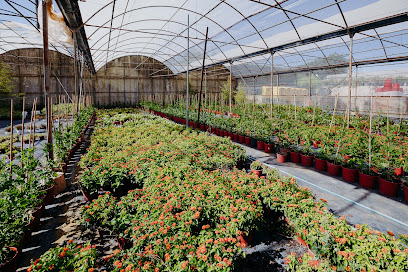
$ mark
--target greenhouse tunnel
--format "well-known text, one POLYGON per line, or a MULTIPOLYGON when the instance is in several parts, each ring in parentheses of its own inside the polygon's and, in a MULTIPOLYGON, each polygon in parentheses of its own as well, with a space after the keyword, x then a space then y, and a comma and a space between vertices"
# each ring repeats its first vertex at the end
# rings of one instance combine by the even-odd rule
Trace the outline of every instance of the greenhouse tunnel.
POLYGON ((404 0, 138 0, 0 0, 0 272, 30 271, 97 271, 408 271, 408 91, 408 1, 404 0))

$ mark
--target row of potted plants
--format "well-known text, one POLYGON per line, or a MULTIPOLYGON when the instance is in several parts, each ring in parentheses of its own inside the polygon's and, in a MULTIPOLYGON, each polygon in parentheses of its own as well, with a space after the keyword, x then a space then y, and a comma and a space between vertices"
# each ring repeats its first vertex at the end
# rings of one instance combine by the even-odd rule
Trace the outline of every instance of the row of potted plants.
POLYGON ((113 119, 100 113, 98 118, 90 147, 87 154, 82 157, 80 164, 85 171, 81 178, 81 187, 87 191, 90 195, 85 194, 87 198, 96 193, 101 189, 108 190, 120 195, 132 188, 138 188, 143 185, 143 181, 149 174, 152 165, 166 165, 169 161, 169 157, 173 160, 190 161, 196 167, 201 167, 208 170, 216 169, 220 166, 231 168, 244 159, 245 153, 243 149, 231 144, 230 140, 212 138, 185 129, 185 127, 155 116, 146 114, 133 114, 132 118, 127 121, 122 125, 115 125, 113 119), (139 153, 140 147, 146 148, 146 152, 139 153))
MULTIPOLYGON (((151 163, 149 173, 143 179, 143 188, 133 190, 119 199, 110 193, 106 193, 85 206, 82 212, 84 225, 90 224, 105 228, 131 243, 123 243, 123 248, 104 258, 104 265, 107 271, 155 271, 159 270, 182 271, 198 270, 213 271, 233 271, 234 262, 246 244, 243 232, 255 227, 262 220, 266 205, 270 209, 283 212, 290 227, 296 233, 306 242, 313 254, 306 253, 300 260, 291 255, 286 258, 286 270, 291 271, 365 271, 381 270, 400 271, 408 270, 407 236, 396 237, 390 232, 386 234, 374 231, 366 226, 351 226, 342 218, 337 218, 328 211, 324 200, 315 201, 310 191, 297 185, 295 179, 279 175, 277 171, 267 170, 267 178, 260 178, 235 169, 224 171, 219 169, 208 171, 203 164, 197 164, 192 159, 183 160, 173 156, 178 154, 164 148, 168 152, 158 149, 160 155, 152 159, 158 163, 151 163)), ((145 156, 134 161, 123 153, 110 162, 115 166, 126 161, 136 163, 132 168, 137 171, 136 165, 144 163, 156 151, 146 148, 147 144, 130 146, 145 156)), ((117 153, 121 149, 101 136, 98 141, 93 142, 90 149, 100 150, 110 156, 109 149, 114 148, 117 153)), ((158 141, 156 135, 156 141, 151 141, 150 145, 166 145, 158 141)), ((127 131, 129 135, 136 132, 139 128, 127 131)), ((124 139, 130 136, 124 133, 119 136, 124 139)), ((96 157, 96 166, 103 157, 96 157)), ((163 129, 160 137, 165 136, 167 131, 163 129)), ((146 136, 150 135, 150 130, 145 130, 146 136)), ((152 123, 151 131, 158 123, 152 123)), ((128 149, 129 145, 122 145, 123 149, 128 149)), ((185 133, 177 130, 175 134, 185 133)), ((96 169, 91 175, 99 173, 96 169)), ((218 159, 208 155, 212 159, 218 159)))
MULTIPOLYGON (((191 269, 208 270, 230 270, 234 260, 229 256, 223 258, 217 253, 228 252, 236 254, 239 248, 231 248, 225 238, 235 238, 237 242, 242 239, 238 235, 248 222, 239 224, 241 218, 234 213, 242 213, 235 204, 248 197, 247 193, 241 194, 241 190, 249 189, 252 203, 266 204, 272 209, 283 211, 288 222, 305 241, 316 255, 312 258, 306 254, 304 259, 310 261, 315 269, 321 269, 323 263, 328 263, 331 269, 357 271, 365 269, 369 272, 372 268, 383 269, 387 266, 399 271, 406 269, 408 252, 404 245, 406 236, 395 237, 392 233, 385 234, 374 232, 366 226, 351 226, 342 218, 337 218, 328 211, 324 201, 315 202, 309 189, 299 187, 294 179, 283 177, 274 171, 267 171, 268 179, 260 179, 236 170, 224 172, 198 169, 190 160, 183 161, 177 160, 164 165, 158 157, 158 163, 150 164, 151 173, 143 178, 143 187, 132 191, 120 200, 108 193, 95 200, 83 209, 83 222, 104 227, 131 240, 131 248, 109 257, 108 262, 113 272, 122 269, 142 268, 153 270, 154 268, 165 269, 169 267, 175 271, 191 269), (379 247, 383 263, 369 257, 378 253, 372 251, 372 246, 379 247), (228 235, 221 240, 216 235, 223 233, 228 235), (225 250, 215 250, 220 243, 225 250), (233 231, 228 230, 233 225, 233 231), (367 246, 361 248, 362 243, 367 246), (239 222, 234 222, 235 217, 239 222), (234 223, 238 223, 238 229, 234 223)), ((297 271, 303 264, 288 256, 288 270, 297 271)), ((94 144, 96 149, 113 148, 103 139, 100 145, 97 140, 94 144)), ((133 146, 146 157, 152 153, 142 145, 133 146)), ((263 208, 258 210, 253 206, 258 216, 262 218, 263 208)), ((117 162, 121 162, 128 156, 117 156, 117 162)), ((99 173, 98 169, 91 174, 99 173)), ((137 163, 143 162, 142 157, 137 163)), ((249 215, 243 213, 243 218, 249 215)))
MULTIPOLYGON (((328 173, 334 175, 340 175, 342 166, 345 180, 354 182, 359 175, 363 187, 374 188, 376 183, 376 176, 379 176, 380 186, 380 192, 394 197, 402 185, 405 198, 408 202, 408 183, 402 183, 401 178, 404 174, 403 167, 408 161, 406 157, 408 153, 408 138, 403 135, 393 133, 387 136, 380 132, 368 135, 366 127, 347 129, 343 119, 343 124, 335 126, 312 126, 308 123, 284 119, 269 118, 268 116, 250 116, 244 120, 240 118, 226 118, 219 116, 213 118, 213 124, 218 123, 214 120, 220 120, 218 127, 224 125, 224 129, 204 125, 196 126, 204 130, 208 130, 220 136, 227 136, 236 141, 249 146, 263 150, 268 153, 272 152, 274 146, 279 145, 281 152, 277 154, 278 161, 284 162, 289 156, 293 162, 298 163, 302 162, 305 166, 312 166, 314 156, 316 168, 324 172, 328 161, 328 173), (246 134, 238 134, 236 128, 244 124, 246 128, 251 127, 246 134), (254 129, 257 131, 270 136, 258 137, 252 137, 254 129), (371 153, 369 153, 369 144, 371 140, 371 153), (225 128, 225 123, 232 127, 225 128), (359 169, 361 174, 357 174, 359 169)), ((173 117, 174 121, 182 123, 184 119, 180 117, 173 117)), ((157 104, 149 104, 146 106, 154 108, 157 114, 157 104)), ((393 125, 394 130, 400 125, 393 125)))
POLYGON ((39 160, 34 157, 34 148, 26 148, 21 153, 20 160, 22 164, 12 166, 12 174, 10 174, 10 164, 0 159, 0 233, 0 271, 15 271, 15 266, 23 244, 29 241, 32 232, 38 225, 45 206, 51 203, 54 198, 54 179, 55 175, 51 168, 52 164, 48 161, 45 165, 42 165, 39 160))
POLYGON ((75 116, 73 122, 64 126, 60 123, 60 127, 55 128, 53 132, 54 137, 55 141, 55 151, 57 162, 60 166, 64 173, 66 170, 67 164, 77 150, 84 139, 84 134, 85 132, 93 121, 95 117, 95 110, 92 106, 84 109, 79 114, 75 116))

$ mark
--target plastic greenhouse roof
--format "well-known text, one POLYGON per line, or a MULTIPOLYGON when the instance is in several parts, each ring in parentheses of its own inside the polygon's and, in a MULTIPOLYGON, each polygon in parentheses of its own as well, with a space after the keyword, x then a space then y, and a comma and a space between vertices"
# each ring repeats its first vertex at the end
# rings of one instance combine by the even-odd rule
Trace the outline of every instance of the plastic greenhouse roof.
MULTIPOLYGON (((408 58, 407 34, 408 30, 408 1, 403 0, 229 0, 151 0, 147 1, 125 0, 87 0, 78 2, 94 65, 97 70, 116 58, 132 55, 144 55, 158 60, 166 64, 175 74, 187 71, 187 15, 190 19, 190 69, 201 68, 206 27, 210 28, 205 65, 223 64, 231 70, 237 78, 271 73, 271 54, 270 49, 274 51, 273 60, 274 72, 287 72, 336 67, 348 64, 350 45, 350 36, 346 33, 353 33, 358 26, 372 23, 370 28, 357 32, 354 36, 353 51, 353 63, 357 65, 379 61, 392 61, 408 58), (374 22, 396 18, 398 16, 398 20, 382 25, 374 22), (329 36, 337 32, 342 34, 329 36)), ((0 48, 3 52, 18 48, 41 47, 42 39, 38 30, 32 17, 24 22, 18 16, 16 9, 24 11, 23 15, 36 16, 35 0, 0 0, 0 48), (14 13, 14 16, 1 14, 14 13)), ((72 54, 72 45, 54 44, 54 49, 66 54, 72 54)))

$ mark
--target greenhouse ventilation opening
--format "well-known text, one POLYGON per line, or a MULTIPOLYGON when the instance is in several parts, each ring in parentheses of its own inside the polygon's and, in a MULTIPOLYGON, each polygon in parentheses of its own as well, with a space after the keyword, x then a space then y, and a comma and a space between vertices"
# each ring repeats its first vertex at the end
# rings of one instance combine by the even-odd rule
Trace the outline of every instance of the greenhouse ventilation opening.
MULTIPOLYGON (((408 148, 408 45, 408 1, 398 0, 153 0, 0 0, 0 155, 2 163, 1 175, 15 183, 20 172, 24 174, 25 185, 41 171, 41 184, 37 190, 48 189, 45 182, 56 169, 63 170, 59 180, 66 179, 68 183, 60 184, 61 192, 76 182, 76 166, 81 154, 90 160, 94 144, 90 139, 106 136, 125 141, 115 134, 117 129, 127 137, 152 140, 144 130, 149 127, 158 138, 170 139, 171 131, 181 131, 163 120, 144 116, 148 112, 175 122, 195 131, 205 131, 213 135, 228 137, 244 149, 235 150, 235 145, 216 140, 212 143, 228 150, 216 154, 222 158, 219 166, 214 158, 208 160, 215 169, 230 169, 231 160, 224 165, 226 153, 249 170, 250 161, 235 157, 242 152, 264 162, 252 165, 260 168, 272 165, 268 153, 278 156, 279 163, 287 161, 307 167, 316 167, 319 175, 328 172, 330 179, 360 184, 363 188, 387 195, 405 209, 408 201, 408 179, 404 170, 408 170, 408 148), (148 118, 164 131, 162 136, 144 118, 148 118), (132 136, 126 130, 131 123, 138 132, 132 136), (102 127, 112 128, 112 135, 103 135, 102 127), (396 189, 384 189, 385 183, 391 180, 396 189), (376 177, 361 185, 364 175, 376 177), (261 150, 266 154, 256 154, 255 149, 261 150)), ((332 265, 341 269, 344 260, 316 259, 323 247, 316 246, 301 233, 296 236, 305 242, 309 257, 303 257, 317 272, 332 265)), ((405 212, 390 214, 359 203, 376 214, 397 223, 393 228, 406 227, 408 222, 399 219, 405 212)), ((16 260, 22 249, 10 241, 0 253, 0 265, 7 259, 16 260)), ((202 269, 186 259, 178 263, 159 266, 172 271, 202 269)), ((30 233, 40 222, 25 222, 39 212, 35 200, 29 212, 20 234, 9 239, 24 238, 23 229, 30 225, 30 233)), ((317 176, 303 177, 292 164, 289 170, 278 164, 280 171, 302 178, 307 186, 317 176)), ((335 197, 343 192, 332 191, 316 181, 315 193, 335 197)), ((103 187, 92 190, 79 181, 78 189, 83 189, 85 199, 91 200, 103 187)), ((187 159, 195 155, 185 149, 178 135, 168 150, 182 149, 187 159)), ((133 181, 154 182, 136 175, 136 170, 125 173, 122 168, 119 172, 133 181)), ((214 256, 214 269, 231 267, 230 259, 220 260, 214 256)), ((288 270, 303 267, 288 255, 284 268, 288 270)), ((118 237, 123 251, 132 246, 120 239, 128 238, 122 228, 118 237)), ((275 216, 284 214, 287 225, 295 224, 285 207, 275 216)), ((80 165, 90 169, 96 165, 82 158, 80 165)), ((0 183, 0 193, 8 194, 8 182, 0 183)), ((338 254, 349 261, 352 252, 340 250, 338 254)), ((277 172, 269 170, 264 179, 276 178, 277 172)), ((382 269, 373 266, 361 267, 357 266, 343 269, 382 269)), ((244 245, 250 235, 248 230, 240 236, 244 245)), ((353 205, 358 202, 352 197, 341 196, 353 205)), ((79 179, 95 182, 90 174, 79 179)), ((195 255, 199 260, 204 253, 201 247, 195 255)), ((340 237, 334 237, 340 245, 348 244, 340 237)), ((93 247, 87 247, 86 254, 96 254, 93 247)), ((133 155, 126 154, 123 163, 127 164, 133 155)), ((112 264, 108 270, 117 271, 120 267, 112 264)), ((74 254, 76 248, 71 245, 68 251, 74 254)), ((43 199, 55 194, 47 192, 43 199)), ((114 190, 126 190, 121 185, 114 190)), ((199 170, 210 170, 200 165, 199 170)), ((104 144, 113 144, 108 138, 104 144)), ((0 200, 10 197, 0 195, 0 200)), ((376 226, 384 232, 383 225, 376 226)), ((357 194, 363 200, 367 196, 357 194)))

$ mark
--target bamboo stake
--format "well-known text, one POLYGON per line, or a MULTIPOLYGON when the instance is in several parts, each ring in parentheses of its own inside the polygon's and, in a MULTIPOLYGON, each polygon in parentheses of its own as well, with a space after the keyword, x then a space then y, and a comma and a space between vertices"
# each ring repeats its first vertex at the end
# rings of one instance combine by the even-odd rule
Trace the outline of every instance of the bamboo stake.
POLYGON ((334 118, 336 111, 338 102, 338 98, 339 96, 337 93, 336 97, 334 110, 332 116, 331 122, 330 125, 329 132, 330 134, 331 130, 334 120, 334 118))
POLYGON ((297 111, 296 102, 296 98, 294 94, 294 99, 295 113, 295 121, 297 121, 297 111))
POLYGON ((34 147, 35 137, 36 122, 36 118, 37 104, 38 99, 36 98, 35 97, 34 108, 34 117, 33 130, 33 134, 32 147, 34 147))
POLYGON ((12 177, 12 169, 13 153, 12 155, 13 147, 13 135, 14 131, 13 122, 13 104, 14 100, 12 98, 11 101, 11 129, 10 146, 10 180, 12 177))
POLYGON ((29 149, 31 146, 31 142, 33 127, 33 120, 34 112, 33 114, 34 108, 34 101, 33 101, 31 114, 30 115, 30 119, 31 119, 30 123, 30 127, 29 142, 29 149))
MULTIPOLYGON (((23 151, 24 147, 24 128, 25 130, 24 122, 25 120, 24 119, 25 115, 24 117, 25 105, 25 95, 23 98, 23 103, 22 120, 22 126, 21 143, 21 151, 23 151)), ((23 167, 23 163, 21 160, 21 164, 23 167)))
POLYGON ((318 93, 318 89, 315 95, 315 100, 313 112, 312 124, 312 128, 313 127, 315 119, 315 114, 317 105, 318 93))
POLYGON ((60 131, 60 113, 61 101, 61 97, 59 94, 58 99, 57 109, 58 119, 58 131, 60 131))

